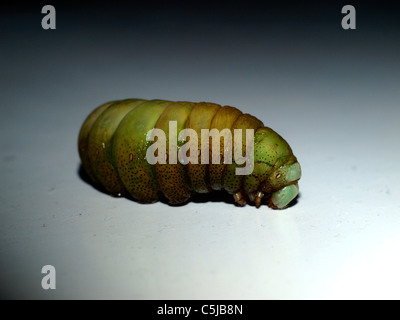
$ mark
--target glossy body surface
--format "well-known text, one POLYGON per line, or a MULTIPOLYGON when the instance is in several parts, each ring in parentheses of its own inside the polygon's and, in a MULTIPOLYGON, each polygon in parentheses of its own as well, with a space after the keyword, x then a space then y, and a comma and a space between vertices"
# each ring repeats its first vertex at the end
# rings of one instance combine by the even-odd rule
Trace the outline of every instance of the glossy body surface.
MULTIPOLYGON (((298 194, 298 181, 301 176, 301 168, 289 145, 281 136, 271 129, 263 125, 262 121, 233 107, 204 102, 196 103, 180 101, 176 102, 161 100, 128 99, 105 103, 91 113, 82 125, 78 141, 79 152, 83 167, 93 182, 102 186, 111 194, 118 196, 123 195, 131 196, 139 202, 150 203, 157 201, 161 193, 167 198, 170 204, 180 204, 189 200, 193 193, 206 193, 216 190, 224 190, 233 195, 237 204, 242 205, 253 201, 258 208, 265 198, 270 207, 280 209, 286 208, 298 194), (152 128, 163 130, 167 138, 167 147, 173 139, 177 146, 175 152, 183 146, 185 141, 178 140, 176 133, 170 132, 170 121, 176 121, 177 134, 183 129, 190 129, 200 137, 203 129, 217 129, 219 133, 226 129, 231 133, 233 150, 224 139, 220 140, 219 149, 209 148, 209 155, 201 155, 205 143, 214 146, 211 137, 197 140, 198 163, 160 163, 150 164, 146 157, 146 151, 152 143, 145 138, 152 128), (228 149, 231 157, 239 145, 243 157, 246 149, 246 131, 252 128, 254 136, 252 148, 253 160, 251 173, 244 175, 238 175, 236 169, 243 167, 243 163, 224 161, 224 156, 228 149), (233 134, 237 129, 241 129, 241 141, 233 134), (213 151, 220 157, 219 163, 213 162, 213 151), (206 157, 208 164, 200 161, 206 157)), ((167 148, 165 157, 169 160, 173 155, 171 149, 167 148)))

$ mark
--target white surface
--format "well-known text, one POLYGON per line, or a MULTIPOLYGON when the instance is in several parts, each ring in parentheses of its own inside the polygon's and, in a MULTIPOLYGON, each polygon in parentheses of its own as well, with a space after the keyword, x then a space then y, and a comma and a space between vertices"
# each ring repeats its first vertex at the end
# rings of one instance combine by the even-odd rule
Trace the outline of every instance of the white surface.
POLYGON ((336 25, 323 30, 289 28, 281 32, 273 28, 259 29, 221 22, 218 28, 213 24, 187 30, 179 24, 146 29, 99 22, 74 24, 75 14, 59 12, 57 31, 41 31, 37 15, 11 15, 3 20, 3 35, 1 56, 0 181, 1 222, 0 229, 1 297, 53 299, 63 298, 216 299, 399 298, 400 236, 399 104, 400 100, 399 79, 400 72, 398 30, 357 30, 357 34, 345 33, 336 25), (130 97, 155 98, 213 102, 235 106, 258 117, 282 135, 289 143, 302 166, 303 176, 300 182, 300 196, 295 206, 283 211, 274 211, 265 206, 258 210, 251 206, 239 208, 223 201, 195 202, 176 208, 165 204, 141 205, 126 199, 115 199, 96 190, 80 178, 77 136, 83 120, 94 107, 108 100, 130 97), (57 273, 57 290, 41 289, 41 267, 48 264, 54 265, 57 273))

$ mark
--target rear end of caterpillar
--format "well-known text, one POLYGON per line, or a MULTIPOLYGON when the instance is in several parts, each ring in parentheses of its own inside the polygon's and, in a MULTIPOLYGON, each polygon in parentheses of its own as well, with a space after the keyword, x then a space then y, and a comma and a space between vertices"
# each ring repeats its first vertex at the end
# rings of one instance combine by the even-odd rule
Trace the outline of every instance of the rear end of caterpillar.
POLYGON ((157 201, 161 193, 167 198, 170 204, 180 204, 188 201, 194 193, 208 193, 214 190, 224 190, 233 196, 238 206, 252 201, 258 208, 265 199, 270 208, 283 209, 298 195, 298 181, 301 176, 301 168, 289 145, 281 136, 271 129, 263 125, 262 121, 233 107, 204 102, 197 103, 181 101, 176 102, 160 100, 127 99, 109 102, 98 107, 87 117, 81 128, 78 141, 78 148, 83 168, 94 183, 102 186, 111 194, 117 196, 130 196, 142 203, 152 203, 157 201), (162 145, 159 135, 154 136, 154 132, 164 132, 166 140, 162 145), (189 161, 176 161, 181 150, 189 161), (240 156, 249 160, 251 150, 251 165, 247 162, 239 161, 240 156), (213 138, 211 134, 204 136, 205 132, 222 133, 213 138), (237 174, 240 170, 249 169, 247 174, 237 174), (149 159, 153 156, 159 160, 154 163, 149 159), (182 139, 180 132, 189 132, 182 139), (230 140, 222 137, 226 134, 230 140), (156 149, 156 145, 165 147, 156 149), (253 139, 249 140, 248 132, 253 139), (219 145, 214 143, 218 139, 219 145))

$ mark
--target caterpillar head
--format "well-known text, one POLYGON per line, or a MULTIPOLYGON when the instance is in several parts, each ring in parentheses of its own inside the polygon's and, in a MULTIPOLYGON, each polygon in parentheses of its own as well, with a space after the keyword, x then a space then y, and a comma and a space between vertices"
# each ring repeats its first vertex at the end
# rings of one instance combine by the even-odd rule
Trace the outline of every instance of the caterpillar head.
POLYGON ((301 167, 287 142, 278 134, 270 128, 264 127, 256 131, 254 145, 254 170, 252 174, 245 179, 244 188, 250 201, 254 201, 257 207, 261 206, 261 202, 265 195, 269 195, 268 205, 273 208, 278 209, 282 209, 288 206, 293 199, 299 194, 298 181, 301 176, 301 167))
POLYGON ((268 179, 263 182, 260 189, 263 192, 272 192, 271 196, 268 203, 270 207, 281 209, 287 207, 292 200, 297 196, 299 192, 298 183, 297 183, 301 176, 301 169, 300 165, 297 161, 291 164, 285 164, 272 172, 268 179))

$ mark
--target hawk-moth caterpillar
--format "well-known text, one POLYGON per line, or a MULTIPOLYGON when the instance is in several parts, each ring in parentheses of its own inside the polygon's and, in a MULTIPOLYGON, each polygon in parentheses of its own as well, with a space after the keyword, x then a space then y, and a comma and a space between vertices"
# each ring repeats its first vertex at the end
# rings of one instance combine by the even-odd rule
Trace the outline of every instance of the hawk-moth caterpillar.
MULTIPOLYGON (((265 197, 270 208, 284 209, 298 195, 298 181, 301 175, 301 168, 288 143, 277 133, 263 124, 260 120, 233 107, 206 102, 197 103, 182 101, 176 102, 161 100, 125 99, 103 104, 90 113, 82 125, 78 140, 78 148, 83 167, 93 183, 103 186, 110 194, 118 196, 130 196, 142 203, 152 203, 158 200, 161 193, 167 198, 170 204, 179 204, 188 201, 193 193, 206 193, 216 190, 224 190, 233 195, 236 203, 240 205, 253 201, 258 208, 265 197), (169 121, 176 121, 178 131, 187 128, 193 129, 200 136, 202 129, 227 129, 232 132, 236 129, 243 129, 242 150, 246 150, 245 129, 254 129, 253 161, 253 171, 247 175, 235 175, 235 169, 240 165, 233 161, 230 165, 225 162, 204 164, 200 162, 203 140, 198 141, 198 163, 150 164, 146 158, 146 152, 151 143, 146 138, 151 129, 156 128, 164 130, 168 135, 169 121)), ((221 139, 221 155, 225 152, 223 139, 221 139)), ((178 149, 182 147, 184 141, 177 141, 178 149)), ((166 157, 170 156, 167 149, 166 157)), ((211 159, 211 150, 208 158, 211 159)))

